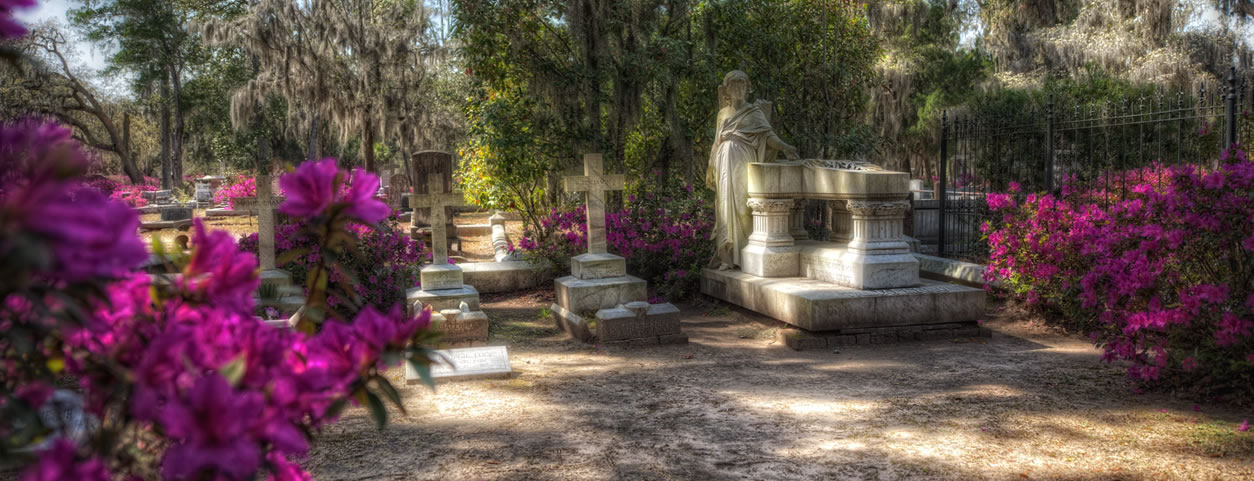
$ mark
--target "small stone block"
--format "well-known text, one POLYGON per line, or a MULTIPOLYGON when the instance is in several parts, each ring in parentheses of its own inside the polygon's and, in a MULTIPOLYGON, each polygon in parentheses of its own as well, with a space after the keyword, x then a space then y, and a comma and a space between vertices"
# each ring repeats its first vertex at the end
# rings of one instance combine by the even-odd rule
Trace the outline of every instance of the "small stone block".
POLYGON ((443 332, 440 342, 457 342, 471 340, 487 341, 489 334, 489 320, 485 313, 479 311, 459 314, 455 319, 450 321, 446 315, 444 322, 433 322, 433 328, 443 332))
POLYGON ((580 279, 573 276, 567 276, 554 280, 556 302, 571 312, 582 313, 611 308, 634 301, 642 301, 647 299, 646 284, 644 280, 632 276, 598 279, 580 279))
POLYGON ((571 272, 574 277, 587 280, 621 277, 626 275, 626 262, 624 257, 606 253, 594 254, 589 253, 576 256, 571 258, 571 272))
POLYGON ((991 338, 992 336, 992 331, 990 328, 980 327, 979 330, 979 337, 991 338))
POLYGON ((554 315, 557 327, 568 333, 574 338, 581 341, 587 342, 592 340, 594 336, 592 328, 589 324, 589 320, 584 319, 582 316, 568 310, 555 302, 550 308, 554 315))
POLYGON ((416 315, 426 306, 431 306, 434 311, 446 309, 459 309, 462 302, 466 302, 470 308, 466 311, 478 311, 480 303, 479 294, 473 287, 465 285, 458 289, 426 290, 419 288, 411 288, 406 291, 406 303, 410 308, 409 315, 416 315))
POLYGON ((193 218, 193 209, 185 207, 163 207, 160 211, 160 220, 165 221, 185 220, 193 218))
POLYGON ((429 265, 422 268, 420 274, 420 286, 425 290, 432 290, 455 289, 461 288, 464 284, 462 269, 455 265, 429 265))
POLYGON ((792 329, 782 329, 778 331, 777 338, 788 347, 794 350, 816 349, 827 347, 826 339, 800 330, 792 329))

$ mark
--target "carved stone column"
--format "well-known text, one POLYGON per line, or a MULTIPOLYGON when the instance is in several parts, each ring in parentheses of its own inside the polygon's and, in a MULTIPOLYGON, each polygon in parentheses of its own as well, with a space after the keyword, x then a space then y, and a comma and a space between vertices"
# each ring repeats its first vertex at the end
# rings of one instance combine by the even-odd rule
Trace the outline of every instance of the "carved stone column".
POLYGON ((851 240, 852 222, 851 215, 846 206, 848 201, 844 200, 836 200, 831 202, 831 221, 830 225, 831 231, 830 241, 838 243, 847 243, 851 240))
POLYGON ((914 286, 919 283, 919 261, 913 257, 903 237, 904 217, 909 208, 909 201, 903 200, 850 200, 845 203, 850 216, 850 241, 842 260, 849 270, 850 286, 860 289, 876 289, 914 286))
POLYGON ((808 199, 795 199, 795 202, 790 212, 790 235, 796 240, 810 240, 809 232, 805 228, 806 217, 805 216, 806 207, 808 206, 808 199))
POLYGON ((793 237, 790 233, 790 214, 796 202, 792 199, 778 199, 750 198, 747 204, 752 209, 753 221, 753 231, 748 240, 748 245, 742 249, 741 270, 746 273, 762 277, 797 277, 800 272, 800 259, 793 237))

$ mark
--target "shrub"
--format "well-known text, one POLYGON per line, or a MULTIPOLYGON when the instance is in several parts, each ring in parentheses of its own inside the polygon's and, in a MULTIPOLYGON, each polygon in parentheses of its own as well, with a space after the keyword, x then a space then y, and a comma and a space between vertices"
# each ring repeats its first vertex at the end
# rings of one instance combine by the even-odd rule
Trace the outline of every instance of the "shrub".
MULTIPOLYGON (((149 256, 136 233, 139 219, 134 210, 81 183, 89 162, 65 127, 25 124, 0 129, 0 268, 0 364, 7 366, 0 384, 0 458, 21 469, 20 480, 76 479, 89 481, 163 479, 311 479, 289 458, 306 453, 313 432, 334 420, 350 401, 365 404, 381 425, 387 419, 384 399, 403 409, 397 391, 381 373, 387 367, 406 361, 421 372, 429 371, 429 312, 409 319, 400 311, 346 302, 334 309, 325 304, 326 290, 314 288, 294 330, 266 327, 253 316, 253 294, 259 284, 256 258, 240 251, 226 231, 209 232, 196 220, 191 257, 174 259, 182 275, 158 283, 133 270, 149 256), (84 397, 83 410, 103 423, 87 423, 82 439, 59 438, 39 413, 67 375, 84 397)), ((290 196, 279 210, 295 218, 324 255, 310 270, 313 277, 336 270, 355 237, 342 226, 351 221, 373 225, 387 215, 386 205, 360 193, 378 188, 375 176, 357 173, 349 195, 336 194, 336 186, 348 182, 346 174, 324 163, 302 167, 280 180, 309 187, 290 196)))
MULTIPOLYGON (((606 214, 608 250, 626 258, 629 272, 648 281, 655 295, 666 299, 677 300, 692 294, 699 285, 699 273, 710 261, 714 254, 714 247, 710 239, 713 228, 713 210, 706 198, 707 192, 677 182, 663 186, 651 186, 642 182, 628 188, 627 203, 623 210, 606 214)), ((568 271, 570 257, 586 252, 586 219, 584 206, 563 210, 554 209, 548 216, 541 219, 541 226, 549 230, 547 235, 528 229, 518 246, 529 260, 551 262, 555 268, 568 271)))
MULTIPOLYGON (((350 282, 339 271, 331 271, 329 291, 341 293, 329 296, 328 303, 337 308, 348 293, 347 286, 367 304, 381 306, 403 305, 406 289, 419 285, 420 260, 429 258, 431 254, 420 241, 415 241, 388 221, 374 228, 354 223, 346 227, 357 237, 352 251, 339 261, 357 282, 350 282)), ((276 253, 281 257, 290 252, 281 268, 289 272, 299 285, 305 285, 311 270, 321 259, 321 251, 315 240, 302 235, 299 225, 286 223, 276 226, 275 239, 276 253)), ((258 233, 252 233, 239 239, 240 249, 255 255, 258 251, 258 233)))
POLYGON ((1254 399, 1254 221, 1254 164, 1240 151, 1223 157, 1218 168, 1210 170, 1194 166, 1155 166, 1113 177, 1119 180, 1099 188, 1081 189, 1065 186, 1061 198, 1045 195, 1028 195, 1020 204, 1012 194, 993 194, 988 199, 990 208, 1002 216, 998 222, 985 225, 992 253, 986 276, 1007 283, 1011 294, 1042 310, 1065 315, 1067 326, 1087 331, 1103 350, 1105 361, 1130 361, 1129 376, 1146 384, 1177 385, 1207 396, 1230 396, 1245 403, 1254 399))
POLYGON ((256 197, 256 185, 254 177, 241 175, 237 175, 230 184, 222 186, 214 192, 212 201, 216 205, 226 204, 228 209, 233 209, 234 205, 234 199, 242 197, 256 197))
POLYGON ((117 177, 108 177, 100 175, 93 175, 84 180, 83 185, 99 191, 112 199, 119 200, 132 207, 141 207, 147 205, 147 200, 143 198, 142 192, 157 190, 156 179, 146 176, 144 184, 130 184, 117 177))

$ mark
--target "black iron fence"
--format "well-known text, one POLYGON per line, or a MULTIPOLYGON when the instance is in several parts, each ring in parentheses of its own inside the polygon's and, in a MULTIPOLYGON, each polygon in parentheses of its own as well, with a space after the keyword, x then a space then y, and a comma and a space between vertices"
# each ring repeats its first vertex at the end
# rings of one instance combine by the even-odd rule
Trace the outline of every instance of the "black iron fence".
POLYGON ((1248 80, 1232 71, 1224 83, 1200 86, 1195 92, 1176 92, 1082 104, 1051 98, 1041 109, 1030 109, 1010 115, 942 115, 939 169, 926 195, 916 196, 915 231, 928 230, 924 243, 935 246, 937 255, 982 262, 988 259, 988 243, 979 226, 989 217, 985 194, 1009 192, 1012 181, 1020 185, 1023 192, 1058 192, 1065 181, 1082 188, 1106 183, 1114 200, 1123 196, 1128 183, 1118 180, 1138 175, 1138 169, 1154 164, 1182 164, 1215 163, 1225 147, 1235 144, 1247 145, 1254 136, 1254 122, 1250 121, 1254 100, 1248 80))

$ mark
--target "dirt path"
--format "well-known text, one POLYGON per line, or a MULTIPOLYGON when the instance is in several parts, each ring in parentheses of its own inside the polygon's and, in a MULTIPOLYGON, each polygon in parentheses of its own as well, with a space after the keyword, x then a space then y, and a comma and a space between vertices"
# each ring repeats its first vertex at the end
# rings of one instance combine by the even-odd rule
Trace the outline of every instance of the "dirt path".
POLYGON ((796 352, 773 343, 774 321, 738 310, 708 305, 684 306, 691 345, 644 348, 593 347, 570 340, 538 317, 552 293, 534 293, 485 300, 485 309, 493 319, 493 342, 509 344, 515 379, 441 384, 435 393, 415 386, 405 389, 409 417, 396 416, 387 431, 377 431, 365 411, 356 408, 319 437, 306 464, 319 480, 576 480, 597 479, 664 480, 863 480, 1003 479, 1130 480, 1169 479, 1216 480, 1254 479, 1254 434, 1234 431, 1243 414, 1211 407, 1195 413, 1192 404, 1159 395, 1132 395, 1119 368, 1100 364, 1097 352, 1084 342, 996 318, 987 323, 996 331, 992 340, 965 342, 943 341, 796 352))

